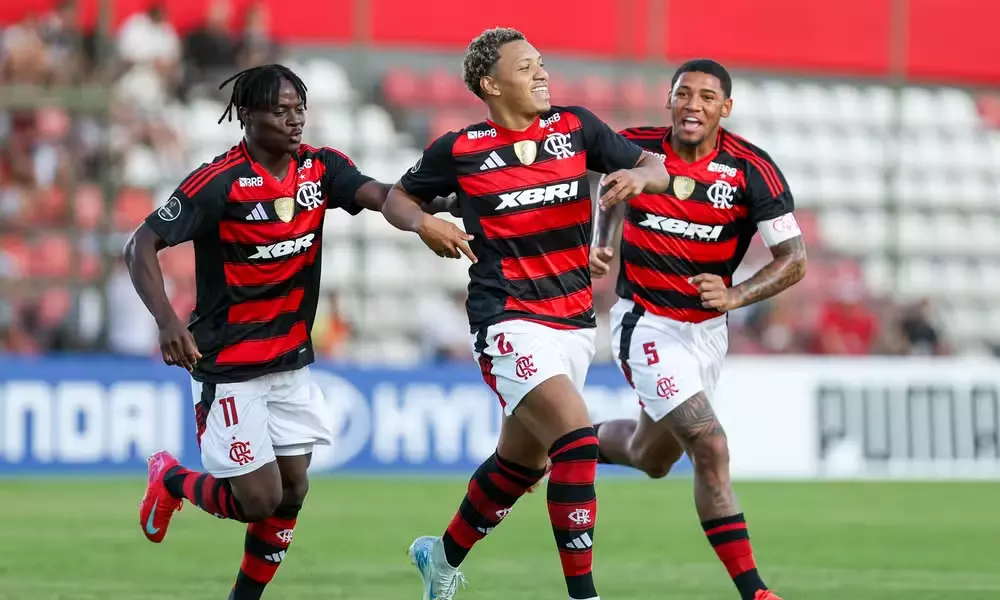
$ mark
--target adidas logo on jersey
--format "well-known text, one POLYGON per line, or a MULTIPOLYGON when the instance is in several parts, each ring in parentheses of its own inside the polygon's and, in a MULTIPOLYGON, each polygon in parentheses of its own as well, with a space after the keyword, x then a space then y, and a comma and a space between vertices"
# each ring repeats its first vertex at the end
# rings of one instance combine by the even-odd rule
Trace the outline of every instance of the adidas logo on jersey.
POLYGON ((565 544, 565 547, 571 549, 584 550, 593 546, 593 542, 591 537, 587 531, 581 535, 577 537, 565 544))
POLYGON ((500 210, 540 203, 577 198, 579 185, 577 181, 569 183, 558 184, 514 192, 500 194, 501 203, 496 210, 500 210))
POLYGON ((251 221, 259 221, 268 220, 268 215, 267 217, 266 211, 262 203, 258 203, 251 213, 247 215, 246 220, 251 221))
POLYGON ((506 166, 506 164, 498 154, 495 150, 489 154, 489 155, 480 168, 481 171, 506 166))
POLYGON ((248 258, 250 259, 263 259, 278 258, 298 253, 311 247, 315 234, 311 233, 294 240, 288 240, 265 246, 256 246, 256 253, 248 258))
POLYGON ((722 224, 714 226, 692 223, 678 219, 660 216, 646 213, 646 218, 637 225, 655 230, 682 235, 689 238, 707 241, 717 241, 723 230, 722 224))

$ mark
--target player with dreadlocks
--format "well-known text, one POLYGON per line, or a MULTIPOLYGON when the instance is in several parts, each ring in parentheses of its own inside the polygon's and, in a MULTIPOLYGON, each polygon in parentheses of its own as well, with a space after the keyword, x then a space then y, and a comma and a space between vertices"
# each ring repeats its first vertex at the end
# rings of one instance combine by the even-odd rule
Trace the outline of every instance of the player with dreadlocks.
MULTIPOLYGON (((150 456, 148 486, 139 508, 140 526, 149 541, 161 543, 174 512, 181 509, 184 499, 216 517, 248 523, 243 560, 229 600, 258 600, 285 556, 308 488, 307 470, 314 444, 331 444, 331 427, 321 391, 311 380, 308 366, 315 358, 310 336, 319 295, 321 247, 325 209, 341 208, 354 216, 364 209, 380 211, 390 187, 362 174, 348 157, 332 148, 315 148, 301 143, 306 114, 306 86, 291 70, 277 64, 246 69, 223 84, 234 82, 231 100, 220 122, 235 115, 245 132, 242 142, 186 177, 167 202, 144 221, 127 242, 124 253, 134 287, 157 322, 164 363, 183 367, 191 373, 198 437, 205 473, 188 470, 166 451, 150 456), (197 299, 189 324, 176 315, 166 293, 157 254, 161 249, 188 241, 195 245, 197 299)), ((441 201, 427 211, 437 212, 447 204, 441 201)))

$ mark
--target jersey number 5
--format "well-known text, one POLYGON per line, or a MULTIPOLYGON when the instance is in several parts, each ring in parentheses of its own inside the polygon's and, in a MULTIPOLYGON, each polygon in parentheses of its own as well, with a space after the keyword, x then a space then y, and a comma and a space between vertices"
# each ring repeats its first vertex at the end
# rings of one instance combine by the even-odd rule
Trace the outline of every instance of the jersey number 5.
POLYGON ((225 424, 227 428, 232 426, 238 424, 238 415, 236 410, 235 399, 234 397, 227 397, 218 401, 222 407, 225 424))
POLYGON ((647 365, 653 365, 659 362, 659 358, 658 353, 655 346, 655 342, 648 342, 643 344, 642 348, 647 358, 647 365))

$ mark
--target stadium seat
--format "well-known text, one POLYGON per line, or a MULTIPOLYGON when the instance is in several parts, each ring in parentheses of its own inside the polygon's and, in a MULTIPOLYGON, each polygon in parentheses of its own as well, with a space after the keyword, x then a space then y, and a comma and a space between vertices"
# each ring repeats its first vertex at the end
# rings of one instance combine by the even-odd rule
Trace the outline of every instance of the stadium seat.
POLYGON ((80 185, 75 192, 72 209, 75 216, 76 226, 85 231, 94 230, 100 223, 107 211, 102 190, 97 185, 80 185))
POLYGON ((588 75, 581 79, 579 86, 580 96, 579 104, 585 106, 594 111, 609 111, 617 107, 617 98, 621 93, 612 81, 601 75, 588 75))
POLYGON ((382 95, 386 103, 392 107, 410 108, 421 105, 425 100, 424 89, 418 76, 410 69, 403 67, 389 69, 382 78, 382 95))
POLYGON ((617 86, 617 92, 615 96, 617 100, 617 108, 632 113, 640 113, 646 109, 648 101, 647 98, 649 94, 647 83, 643 77, 633 75, 627 77, 619 82, 617 86))
POLYGON ((321 287, 326 290, 337 290, 350 289, 358 271, 357 258, 354 244, 334 239, 324 240, 321 279, 321 287))
POLYGON ((331 104, 345 105, 353 100, 353 89, 345 70, 335 61, 323 58, 307 61, 302 77, 304 81, 308 81, 310 99, 315 99, 316 104, 333 105, 331 104))
POLYGON ((115 199, 113 225, 114 229, 119 232, 131 232, 147 217, 154 207, 154 203, 148 190, 137 188, 123 188, 115 199))
POLYGON ((5 277, 15 278, 24 276, 30 273, 32 262, 32 251, 30 245, 21 237, 17 235, 6 234, 0 236, 0 278, 5 277))
POLYGON ((31 253, 29 257, 29 271, 32 276, 47 278, 68 278, 72 272, 75 253, 69 240, 64 234, 51 232, 39 235, 31 244, 31 253))
POLYGON ((465 87, 464 82, 449 70, 438 68, 422 75, 422 84, 426 89, 426 101, 430 104, 437 107, 447 107, 464 104, 467 96, 472 96, 465 87))

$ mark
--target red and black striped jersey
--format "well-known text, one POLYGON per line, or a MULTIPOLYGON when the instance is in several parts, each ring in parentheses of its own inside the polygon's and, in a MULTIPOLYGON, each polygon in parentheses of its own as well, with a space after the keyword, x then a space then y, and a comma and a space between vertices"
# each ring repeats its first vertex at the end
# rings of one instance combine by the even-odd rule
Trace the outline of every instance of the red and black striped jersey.
POLYGON ((701 273, 719 274, 730 286, 733 274, 743 258, 760 223, 784 223, 777 218, 793 212, 794 201, 784 177, 767 153, 728 131, 721 129, 715 150, 695 163, 686 163, 671 149, 669 127, 642 127, 622 130, 622 134, 645 150, 663 159, 671 180, 669 191, 661 194, 642 194, 628 202, 622 235, 620 270, 616 290, 620 297, 631 300, 652 313, 680 321, 698 322, 719 316, 719 312, 702 308, 698 292, 687 279, 701 273))
POLYGON ((363 210, 355 202, 356 190, 372 179, 362 174, 347 156, 333 149, 302 146, 297 156, 290 157, 287 174, 280 181, 251 158, 243 141, 228 152, 195 170, 183 181, 166 204, 146 218, 146 224, 170 246, 193 240, 195 254, 197 299, 189 325, 202 356, 192 376, 199 381, 218 383, 242 381, 276 372, 296 369, 310 364, 315 358, 310 336, 319 296, 322 237, 325 209, 341 208, 353 215, 363 210))
POLYGON ((558 328, 594 327, 595 321, 589 265, 589 247, 592 224, 592 207, 587 170, 608 172, 636 166, 642 151, 582 107, 553 107, 524 131, 510 131, 489 120, 440 137, 427 148, 418 163, 401 178, 400 185, 410 194, 425 202, 456 192, 466 231, 474 236, 470 246, 480 261, 470 267, 468 314, 472 331, 508 319, 530 319, 558 328))

